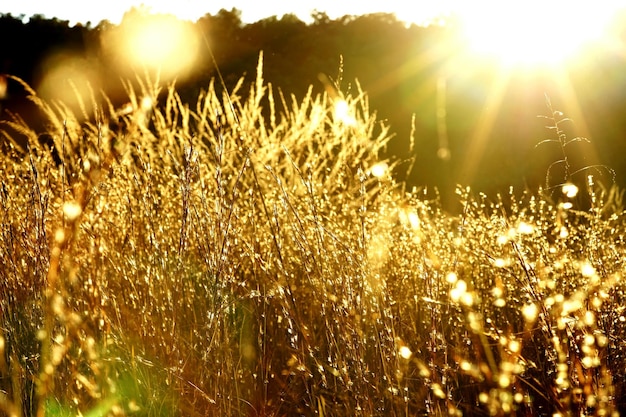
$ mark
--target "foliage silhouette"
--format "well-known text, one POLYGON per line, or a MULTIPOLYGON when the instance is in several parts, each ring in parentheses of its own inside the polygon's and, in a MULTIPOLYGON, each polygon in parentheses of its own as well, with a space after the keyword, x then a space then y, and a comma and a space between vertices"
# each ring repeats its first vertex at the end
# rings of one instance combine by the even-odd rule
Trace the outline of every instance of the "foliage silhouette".
MULTIPOLYGON (((243 24, 240 11, 233 9, 202 16, 195 26, 208 40, 228 89, 234 89, 242 73, 251 81, 259 52, 265 52, 267 81, 300 99, 306 95, 310 84, 317 93, 325 87, 317 81, 320 72, 332 76, 342 64, 345 80, 359 80, 381 120, 388 121, 395 136, 389 143, 388 154, 416 161, 408 185, 437 186, 450 195, 456 183, 469 184, 488 193, 505 190, 510 184, 526 185, 532 188, 542 184, 544 178, 538 175, 553 159, 545 149, 535 150, 534 145, 543 134, 543 125, 528 121, 544 111, 542 96, 548 92, 558 108, 565 108, 557 81, 542 74, 513 74, 505 90, 482 154, 475 157, 478 168, 472 177, 465 176, 461 167, 477 145, 469 141, 486 107, 493 81, 497 76, 496 69, 484 64, 449 68, 445 66, 460 52, 448 42, 449 33, 443 28, 435 26, 423 27, 403 24, 392 15, 344 16, 333 20, 320 11, 313 14, 311 23, 305 24, 292 15, 268 18, 251 24, 243 24), (437 86, 442 76, 447 78, 447 120, 451 160, 445 162, 437 157, 437 86), (417 142, 412 155, 408 155, 411 130, 417 142)), ((123 100, 125 93, 112 58, 101 51, 100 37, 113 27, 106 20, 95 26, 68 27, 68 22, 33 17, 25 24, 20 17, 2 15, 0 19, 0 35, 4 39, 18 38, 21 42, 5 42, 0 45, 0 72, 16 75, 37 88, 42 75, 40 65, 52 50, 68 49, 96 61, 96 69, 104 83, 102 87, 113 100, 123 100)), ((623 73, 626 67, 626 57, 600 50, 585 64, 577 64, 567 75, 581 111, 588 118, 587 131, 573 136, 590 136, 598 159, 586 161, 586 165, 595 165, 600 160, 615 169, 618 182, 626 179, 626 167, 619 155, 626 151, 626 145, 621 139, 626 131, 622 116, 626 111, 623 73), (591 88, 588 80, 598 80, 591 88)), ((215 66, 206 52, 197 60, 195 72, 178 84, 177 89, 185 101, 193 101, 215 72, 215 66)), ((0 118, 8 119, 8 110, 20 113, 34 123, 42 118, 33 115, 37 110, 29 106, 19 85, 9 83, 9 98, 2 103, 4 109, 0 118)), ((406 165, 398 166, 397 179, 405 179, 406 165)), ((340 87, 349 92, 354 86, 348 83, 340 87)))

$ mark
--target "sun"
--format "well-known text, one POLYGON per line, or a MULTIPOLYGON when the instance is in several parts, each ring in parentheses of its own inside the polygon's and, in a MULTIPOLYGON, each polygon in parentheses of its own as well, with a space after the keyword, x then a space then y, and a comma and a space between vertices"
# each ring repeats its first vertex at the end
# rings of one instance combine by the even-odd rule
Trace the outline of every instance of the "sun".
POLYGON ((590 137, 590 131, 581 106, 580 96, 585 89, 575 88, 572 79, 582 68, 593 67, 605 52, 622 52, 623 44, 619 37, 626 7, 624 0, 598 0, 594 2, 579 2, 559 0, 449 0, 444 26, 448 34, 440 55, 433 54, 432 60, 441 64, 436 75, 438 156, 445 160, 453 160, 459 163, 455 177, 458 182, 471 182, 482 164, 494 127, 505 108, 505 100, 511 99, 512 92, 532 91, 549 88, 550 96, 558 101, 560 110, 576 121, 577 131, 581 137, 590 137), (456 86, 466 84, 472 92, 484 88, 484 100, 470 134, 466 135, 463 155, 456 155, 448 146, 446 111, 447 89, 449 83, 456 86), (486 75, 489 79, 485 84, 475 85, 484 81, 486 75))
POLYGON ((497 60, 503 66, 531 67, 560 65, 578 55, 587 48, 603 41, 612 18, 619 9, 625 7, 622 1, 577 2, 557 0, 527 0, 525 1, 478 1, 458 6, 456 13, 462 41, 472 54, 497 60))
POLYGON ((137 8, 126 14, 120 24, 104 35, 102 41, 105 48, 118 58, 116 62, 120 64, 123 68, 130 67, 135 71, 155 70, 161 79, 167 80, 184 76, 192 70, 199 50, 200 38, 190 22, 182 20, 171 14, 158 14, 147 8, 137 8))

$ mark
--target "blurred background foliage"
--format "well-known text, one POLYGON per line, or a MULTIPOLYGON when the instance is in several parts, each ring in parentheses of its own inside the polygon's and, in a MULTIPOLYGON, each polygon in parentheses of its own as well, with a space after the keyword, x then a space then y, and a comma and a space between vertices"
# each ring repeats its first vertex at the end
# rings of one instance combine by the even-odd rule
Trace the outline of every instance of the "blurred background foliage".
MULTIPOLYGON (((574 120, 567 127, 569 136, 586 136, 592 141, 573 144, 569 150, 573 169, 598 163, 605 164, 615 170, 618 185, 623 186, 626 179, 623 157, 626 150, 626 32, 616 23, 615 37, 617 47, 587 51, 584 59, 575 60, 559 73, 546 70, 510 70, 504 78, 497 64, 471 57, 459 58, 463 53, 461 44, 446 27, 407 25, 389 14, 376 14, 332 19, 320 12, 313 14, 311 23, 305 23, 293 15, 275 16, 250 24, 243 24, 238 9, 205 15, 196 22, 184 24, 198 37, 178 47, 178 60, 189 56, 190 70, 173 74, 160 73, 164 77, 176 75, 177 88, 183 100, 193 103, 219 67, 227 88, 232 90, 243 73, 252 82, 260 51, 264 52, 266 81, 284 92, 288 102, 291 94, 301 100, 311 84, 315 93, 329 87, 320 81, 319 74, 326 74, 340 92, 354 93, 356 79, 368 95, 371 107, 389 125, 394 136, 386 152, 407 162, 398 166, 395 175, 398 180, 406 180, 408 186, 438 187, 445 203, 447 198, 454 199, 453 191, 456 184, 470 185, 474 190, 489 193, 507 191, 510 186, 535 189, 544 183, 547 167, 560 157, 558 146, 535 146, 550 135, 539 115, 546 114, 545 95, 549 96, 554 107, 574 120), (438 127, 443 109, 447 131, 444 145, 438 127), (413 115, 415 147, 410 147, 413 115), (441 155, 442 145, 448 152, 441 155)), ((131 9, 118 26, 105 21, 70 27, 68 22, 36 16, 26 19, 22 16, 0 15, 0 39, 14 39, 0 44, 0 72, 21 77, 45 98, 50 85, 56 87, 77 74, 96 92, 102 90, 115 102, 117 98, 126 97, 122 81, 146 70, 139 61, 117 52, 125 39, 124 25, 141 17, 141 10, 131 9)), ((6 79, 8 86, 2 95, 0 119, 8 119, 16 112, 36 127, 39 119, 36 108, 28 103, 23 86, 6 79)), ((162 48, 165 40, 156 38, 147 39, 162 48)), ((65 92, 82 88, 78 81, 65 92)))

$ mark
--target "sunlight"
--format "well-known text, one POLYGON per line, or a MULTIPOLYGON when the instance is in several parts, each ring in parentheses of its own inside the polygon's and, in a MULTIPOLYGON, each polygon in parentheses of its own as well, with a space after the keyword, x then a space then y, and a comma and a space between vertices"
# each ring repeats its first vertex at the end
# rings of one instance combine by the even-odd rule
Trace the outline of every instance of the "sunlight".
POLYGON ((479 169, 488 140, 493 128, 504 98, 506 90, 510 80, 510 74, 507 72, 499 72, 489 92, 486 105, 485 105, 478 121, 469 139, 470 147, 469 147, 462 164, 459 178, 468 179, 474 178, 479 169))
POLYGON ((551 66, 561 64, 586 48, 601 41, 605 35, 612 17, 621 6, 615 1, 576 3, 561 1, 544 2, 536 0, 530 0, 525 2, 506 3, 491 1, 484 1, 463 7, 459 5, 456 12, 461 29, 462 36, 471 52, 498 60, 503 66, 551 66))
POLYGON ((179 20, 174 15, 152 14, 145 10, 141 10, 135 13, 127 14, 116 32, 106 39, 108 46, 115 49, 117 54, 122 58, 122 62, 131 64, 131 66, 158 71, 160 76, 167 78, 177 77, 185 74, 192 69, 197 55, 199 43, 198 37, 194 35, 192 26, 187 22, 179 20))
MULTIPOLYGON (((135 7, 144 7, 151 13, 156 14, 173 15, 182 20, 195 21, 210 11, 206 3, 192 0, 179 0, 174 2, 166 0, 152 0, 148 1, 142 0, 140 1, 134 1, 135 7)), ((126 4, 124 4, 126 8, 130 7, 126 4)))
MULTIPOLYGON (((561 0, 546 2, 531 0, 524 2, 499 2, 491 0, 480 0, 470 4, 458 2, 454 6, 448 20, 451 30, 449 57, 441 72, 437 87, 438 108, 442 111, 438 116, 438 129, 441 143, 445 143, 446 133, 445 101, 446 93, 445 84, 448 78, 462 79, 468 73, 468 79, 481 72, 491 71, 491 84, 486 92, 486 101, 468 139, 469 143, 457 176, 462 181, 471 181, 480 171, 487 144, 502 109, 507 92, 518 87, 513 84, 521 80, 545 79, 552 83, 555 97, 576 123, 577 132, 583 137, 591 137, 579 99, 580 91, 575 90, 572 83, 570 70, 581 64, 592 64, 594 55, 598 50, 614 48, 616 17, 625 6, 615 1, 588 3, 567 3, 561 0)), ((585 156, 590 160, 598 160, 595 152, 592 148, 585 156)))
POLYGON ((375 177, 379 179, 381 179, 386 175, 388 174, 389 168, 388 164, 385 162, 380 162, 373 165, 370 170, 371 174, 375 177))
POLYGON ((70 51, 58 51, 47 57, 39 66, 43 75, 37 86, 39 94, 45 99, 58 101, 63 103, 82 117, 86 117, 87 113, 91 112, 92 106, 91 98, 94 92, 101 88, 101 81, 94 63, 70 51))
POLYGON ((352 111, 349 104, 343 99, 339 99, 334 102, 334 117, 347 126, 356 126, 356 118, 352 115, 352 111))

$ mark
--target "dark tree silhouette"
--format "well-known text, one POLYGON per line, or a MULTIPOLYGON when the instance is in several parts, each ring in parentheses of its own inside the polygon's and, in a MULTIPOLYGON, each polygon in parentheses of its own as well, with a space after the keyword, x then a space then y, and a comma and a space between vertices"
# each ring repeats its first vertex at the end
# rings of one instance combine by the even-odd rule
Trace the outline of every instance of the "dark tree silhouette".
MULTIPOLYGON (((547 135, 537 115, 545 113, 543 93, 552 95, 556 107, 565 107, 567 97, 559 95, 559 82, 537 75, 513 74, 494 112, 493 123, 482 147, 487 150, 477 156, 472 154, 473 144, 470 140, 486 110, 497 72, 487 64, 461 67, 453 65, 457 50, 449 44, 450 30, 436 26, 426 27, 405 24, 389 14, 377 14, 331 18, 323 12, 313 12, 311 24, 306 24, 293 15, 275 16, 247 25, 243 24, 240 11, 223 9, 214 15, 206 14, 197 21, 195 28, 202 37, 203 50, 193 73, 177 84, 183 99, 193 101, 219 68, 227 89, 231 89, 243 74, 249 82, 254 78, 259 53, 263 51, 265 60, 264 75, 266 80, 287 93, 302 97, 312 83, 316 92, 324 91, 317 75, 323 73, 336 82, 342 92, 355 92, 354 79, 359 80, 379 118, 389 123, 396 137, 390 142, 389 153, 405 159, 411 156, 415 158, 415 167, 409 180, 411 184, 440 186, 451 189, 455 182, 467 183, 485 191, 501 190, 512 184, 536 185, 542 182, 542 168, 551 157, 533 146, 547 135), (452 159, 448 162, 437 159, 437 86, 443 75, 446 80, 447 125, 452 159), (461 168, 468 158, 478 158, 474 178, 461 178, 461 168), (415 155, 407 155, 412 115, 415 115, 415 155)), ((19 39, 19 42, 0 42, 0 72, 18 76, 36 87, 42 75, 40 66, 49 54, 58 49, 70 49, 97 62, 100 75, 108 84, 103 88, 113 96, 120 91, 120 74, 112 56, 102 49, 101 38, 117 27, 106 21, 70 27, 67 21, 34 16, 24 23, 24 16, 0 15, 0 39, 19 39)), ((571 85, 570 98, 576 97, 602 161, 617 171, 617 178, 626 184, 626 167, 622 160, 626 127, 625 81, 626 57, 617 50, 596 50, 591 58, 574 66, 566 76, 571 85)), ((36 120, 24 99, 22 87, 10 80, 0 119, 6 119, 9 111, 17 111, 36 120)), ((624 31, 616 24, 616 40, 624 43, 624 31)))

